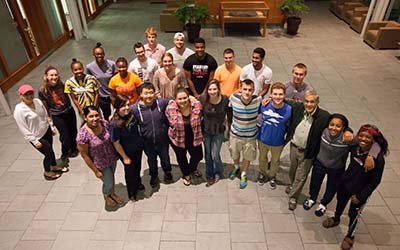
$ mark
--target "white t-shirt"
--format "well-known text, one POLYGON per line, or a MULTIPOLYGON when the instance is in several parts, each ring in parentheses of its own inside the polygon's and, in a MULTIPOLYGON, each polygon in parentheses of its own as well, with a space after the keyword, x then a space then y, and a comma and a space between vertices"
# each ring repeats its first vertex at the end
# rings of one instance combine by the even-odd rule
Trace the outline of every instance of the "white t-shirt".
POLYGON ((158 64, 155 60, 151 58, 147 58, 146 62, 142 63, 136 58, 132 61, 131 61, 128 67, 128 71, 129 71, 139 76, 139 77, 142 81, 143 82, 153 82, 153 78, 155 71, 159 68, 158 64))
POLYGON ((176 51, 175 47, 172 48, 167 51, 167 52, 171 53, 173 57, 174 64, 175 64, 177 68, 182 69, 180 70, 184 71, 183 66, 185 60, 191 55, 195 53, 194 51, 186 47, 183 53, 184 54, 180 54, 176 51))
POLYGON ((263 64, 262 68, 260 70, 256 71, 251 63, 242 68, 240 79, 242 81, 246 79, 250 79, 251 80, 255 83, 255 89, 254 93, 255 95, 259 95, 260 91, 261 91, 264 84, 272 84, 272 70, 267 66, 263 64))

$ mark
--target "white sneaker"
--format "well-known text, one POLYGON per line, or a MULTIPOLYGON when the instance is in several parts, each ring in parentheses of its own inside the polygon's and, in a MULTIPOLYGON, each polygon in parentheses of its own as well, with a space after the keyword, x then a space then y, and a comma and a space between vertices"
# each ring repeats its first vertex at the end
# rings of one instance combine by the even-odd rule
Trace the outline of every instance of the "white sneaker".
POLYGON ((320 204, 319 205, 315 211, 315 215, 319 217, 321 217, 325 214, 326 210, 326 207, 324 205, 320 204))

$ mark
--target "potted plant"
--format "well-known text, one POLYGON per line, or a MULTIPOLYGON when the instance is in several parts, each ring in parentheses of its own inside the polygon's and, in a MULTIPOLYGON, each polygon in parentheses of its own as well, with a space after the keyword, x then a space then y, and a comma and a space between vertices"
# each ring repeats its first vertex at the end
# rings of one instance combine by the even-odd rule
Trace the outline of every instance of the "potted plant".
POLYGON ((188 34, 188 39, 192 44, 194 40, 199 37, 200 32, 201 28, 201 24, 205 22, 210 16, 209 9, 207 5, 203 4, 197 4, 192 1, 186 1, 180 4, 178 8, 174 14, 184 26, 188 34))
POLYGON ((296 35, 300 24, 301 20, 300 16, 308 13, 310 9, 309 8, 304 2, 304 0, 284 0, 282 4, 280 6, 281 11, 285 14, 286 18, 287 26, 287 34, 292 35, 296 35))

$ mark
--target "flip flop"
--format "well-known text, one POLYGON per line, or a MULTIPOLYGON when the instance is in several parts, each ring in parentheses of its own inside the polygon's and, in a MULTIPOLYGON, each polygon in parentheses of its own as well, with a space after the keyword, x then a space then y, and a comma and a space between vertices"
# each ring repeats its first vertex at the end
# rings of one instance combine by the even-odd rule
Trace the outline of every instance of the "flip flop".
POLYGON ((50 176, 48 174, 47 176, 45 172, 43 175, 45 179, 46 180, 50 181, 58 179, 60 176, 61 178, 61 174, 59 174, 52 172, 55 174, 50 176))
POLYGON ((65 173, 69 172, 69 168, 65 167, 55 166, 56 167, 52 167, 52 171, 54 172, 65 173))

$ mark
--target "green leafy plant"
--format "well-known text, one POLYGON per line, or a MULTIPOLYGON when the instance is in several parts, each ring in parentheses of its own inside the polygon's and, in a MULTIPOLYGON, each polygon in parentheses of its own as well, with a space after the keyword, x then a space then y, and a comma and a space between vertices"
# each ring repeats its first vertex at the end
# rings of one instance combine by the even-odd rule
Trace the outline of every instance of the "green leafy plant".
POLYGON ((174 14, 179 20, 183 25, 190 24, 199 24, 204 23, 209 17, 210 19, 210 14, 208 6, 204 4, 197 4, 192 1, 186 1, 188 2, 181 3, 178 8, 174 14))
POLYGON ((288 17, 300 17, 300 16, 308 13, 310 9, 304 2, 304 0, 284 0, 284 1, 280 6, 280 10, 288 15, 288 17))

